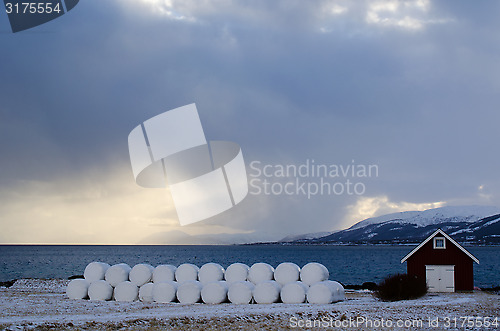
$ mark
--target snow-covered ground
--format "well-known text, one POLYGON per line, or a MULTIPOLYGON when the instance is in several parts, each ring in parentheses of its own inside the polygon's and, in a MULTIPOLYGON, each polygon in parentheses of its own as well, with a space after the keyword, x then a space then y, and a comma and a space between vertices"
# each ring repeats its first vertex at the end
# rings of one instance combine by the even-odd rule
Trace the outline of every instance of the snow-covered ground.
POLYGON ((490 294, 482 292, 466 293, 429 294, 421 299, 397 302, 381 302, 373 298, 370 292, 348 292, 346 301, 325 305, 301 304, 254 304, 246 305, 224 304, 213 305, 201 304, 188 305, 133 302, 129 303, 112 301, 106 302, 97 302, 85 300, 70 300, 65 295, 66 280, 27 280, 18 280, 11 288, 0 288, 0 330, 39 329, 81 329, 166 330, 219 330, 223 329, 270 330, 296 329, 300 326, 312 326, 342 330, 377 329, 397 330, 404 329, 427 330, 456 329, 463 330, 462 322, 471 326, 465 329, 490 330, 500 330, 500 326, 484 327, 486 320, 493 322, 496 317, 500 324, 500 295, 490 294))

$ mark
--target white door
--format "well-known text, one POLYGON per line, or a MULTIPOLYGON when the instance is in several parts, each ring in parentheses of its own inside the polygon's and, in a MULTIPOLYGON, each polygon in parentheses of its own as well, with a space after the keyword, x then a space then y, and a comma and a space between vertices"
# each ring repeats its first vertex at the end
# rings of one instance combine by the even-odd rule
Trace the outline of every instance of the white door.
POLYGON ((429 289, 429 292, 455 292, 454 275, 454 265, 426 265, 426 278, 429 289))

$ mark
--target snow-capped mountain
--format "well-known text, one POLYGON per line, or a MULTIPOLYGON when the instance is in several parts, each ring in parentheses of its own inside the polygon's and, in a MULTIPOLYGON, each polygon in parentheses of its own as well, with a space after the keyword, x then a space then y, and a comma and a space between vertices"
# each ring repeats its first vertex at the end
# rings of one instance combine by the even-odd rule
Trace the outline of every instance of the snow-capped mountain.
POLYGON ((412 211, 390 214, 364 220, 345 230, 339 231, 320 237, 295 240, 294 242, 311 243, 415 243, 423 240, 439 227, 458 241, 474 244, 500 244, 500 208, 488 206, 449 206, 422 211, 412 211))
POLYGON ((378 224, 390 221, 394 222, 414 224, 420 227, 431 225, 440 222, 444 220, 454 222, 474 222, 491 215, 500 214, 500 208, 492 206, 448 206, 422 211, 409 211, 389 214, 367 219, 357 223, 348 229, 355 229, 367 226, 373 224, 378 224))

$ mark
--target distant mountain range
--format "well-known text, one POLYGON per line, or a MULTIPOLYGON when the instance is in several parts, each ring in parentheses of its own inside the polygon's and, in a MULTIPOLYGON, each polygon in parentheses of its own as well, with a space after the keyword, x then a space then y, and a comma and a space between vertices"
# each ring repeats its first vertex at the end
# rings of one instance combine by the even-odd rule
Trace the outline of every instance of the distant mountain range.
POLYGON ((449 206, 422 211, 410 211, 390 214, 364 220, 347 229, 330 233, 310 234, 283 238, 280 243, 325 244, 400 244, 419 243, 436 230, 440 228, 460 243, 469 244, 500 245, 500 208, 488 206, 449 206))

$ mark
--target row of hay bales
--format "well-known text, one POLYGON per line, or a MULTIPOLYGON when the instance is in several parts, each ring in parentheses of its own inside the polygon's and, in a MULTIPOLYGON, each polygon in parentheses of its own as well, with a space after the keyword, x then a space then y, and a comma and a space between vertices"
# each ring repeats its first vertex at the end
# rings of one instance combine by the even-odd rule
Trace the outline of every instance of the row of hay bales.
POLYGON ((344 288, 337 282, 328 280, 330 271, 323 265, 315 262, 308 263, 301 268, 294 263, 286 262, 279 264, 275 269, 267 263, 256 263, 251 266, 241 263, 232 263, 226 270, 218 263, 207 263, 200 268, 193 264, 186 263, 176 267, 172 265, 160 265, 155 268, 148 264, 137 264, 132 268, 126 264, 122 263, 111 266, 101 262, 92 262, 85 268, 84 279, 74 279, 69 283, 66 293, 70 299, 83 299, 98 300, 135 301, 166 303, 175 302, 190 304, 201 302, 212 304, 227 302, 238 304, 283 302, 284 303, 305 303, 327 304, 345 299, 344 288))

